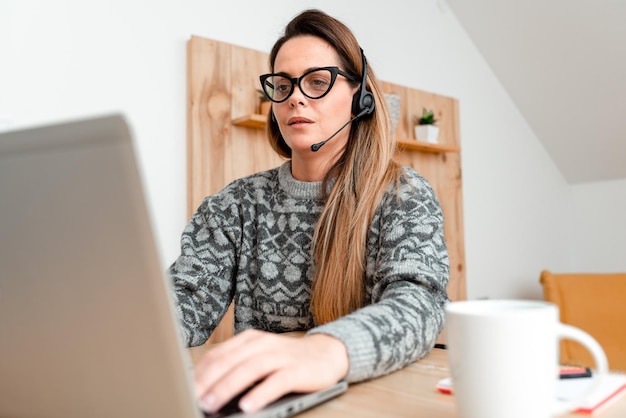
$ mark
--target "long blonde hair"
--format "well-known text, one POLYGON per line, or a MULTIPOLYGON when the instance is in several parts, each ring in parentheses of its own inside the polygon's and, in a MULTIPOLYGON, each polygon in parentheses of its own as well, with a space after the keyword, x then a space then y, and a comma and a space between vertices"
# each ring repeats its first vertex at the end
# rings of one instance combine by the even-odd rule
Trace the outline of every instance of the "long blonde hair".
MULTIPOLYGON (((312 288, 311 307, 316 323, 321 324, 332 321, 357 309, 364 305, 364 282, 367 235, 374 213, 389 185, 397 182, 401 172, 400 166, 392 160, 396 149, 396 141, 390 129, 387 106, 370 65, 367 65, 367 88, 373 94, 376 106, 371 116, 353 123, 345 150, 326 175, 322 185, 326 202, 315 229, 312 248, 315 265, 315 275, 312 288), (328 186, 334 179, 334 184, 330 190, 328 186)), ((364 71, 360 46, 351 31, 341 22, 318 10, 308 10, 296 16, 287 26, 284 35, 275 43, 269 58, 272 72, 277 53, 286 41, 297 36, 312 35, 327 41, 338 53, 343 69, 357 80, 354 85, 359 85, 364 71)), ((291 150, 284 141, 275 120, 269 117, 268 133, 271 145, 278 154, 286 158, 291 158, 291 150)))

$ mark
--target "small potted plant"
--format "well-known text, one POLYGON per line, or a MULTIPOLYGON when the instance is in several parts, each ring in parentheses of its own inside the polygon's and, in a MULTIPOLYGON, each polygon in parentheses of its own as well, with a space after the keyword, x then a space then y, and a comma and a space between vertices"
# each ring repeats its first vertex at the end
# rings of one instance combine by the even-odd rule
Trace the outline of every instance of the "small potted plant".
POLYGON ((259 102, 259 113, 263 115, 268 115, 270 111, 271 107, 271 102, 266 94, 263 90, 259 89, 257 89, 259 102))
POLYGON ((423 112, 421 116, 415 116, 414 120, 415 124, 415 136, 417 140, 432 143, 437 143, 439 132, 439 128, 440 127, 436 126, 437 119, 435 119, 434 111, 423 108, 423 112))

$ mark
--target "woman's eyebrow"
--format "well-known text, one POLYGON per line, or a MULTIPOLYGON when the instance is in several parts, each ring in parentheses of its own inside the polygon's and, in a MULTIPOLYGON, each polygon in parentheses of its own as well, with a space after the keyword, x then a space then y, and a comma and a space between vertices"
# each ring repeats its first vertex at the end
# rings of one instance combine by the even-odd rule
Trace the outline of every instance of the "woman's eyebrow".
MULTIPOLYGON (((324 66, 317 66, 306 68, 300 75, 300 76, 310 71, 325 68, 332 67, 336 67, 340 69, 342 69, 337 65, 328 65, 324 66)), ((283 71, 279 72, 273 72, 273 74, 284 76, 291 78, 293 77, 291 73, 283 71)))

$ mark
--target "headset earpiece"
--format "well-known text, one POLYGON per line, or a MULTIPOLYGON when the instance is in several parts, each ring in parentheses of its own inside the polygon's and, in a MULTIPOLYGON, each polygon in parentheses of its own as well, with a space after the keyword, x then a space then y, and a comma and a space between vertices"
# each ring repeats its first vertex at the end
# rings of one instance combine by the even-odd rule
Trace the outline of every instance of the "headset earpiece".
POLYGON ((361 86, 353 98, 352 109, 352 113, 358 117, 356 118, 363 118, 369 116, 374 112, 375 106, 375 102, 373 94, 366 88, 367 70, 367 64, 365 56, 361 48, 363 73, 362 77, 361 86))

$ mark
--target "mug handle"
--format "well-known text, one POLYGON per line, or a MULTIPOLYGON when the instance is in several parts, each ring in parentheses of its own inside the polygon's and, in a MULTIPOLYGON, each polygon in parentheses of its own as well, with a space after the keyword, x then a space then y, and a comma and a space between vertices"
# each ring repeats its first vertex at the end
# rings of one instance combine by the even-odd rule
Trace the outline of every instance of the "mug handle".
POLYGON ((585 392, 575 399, 561 400, 557 400, 556 413, 562 413, 566 411, 570 411, 574 408, 582 401, 586 399, 598 389, 603 378, 608 372, 608 362, 604 351, 600 345, 591 335, 576 327, 567 324, 559 323, 557 333, 559 339, 570 339, 578 342, 584 346, 590 353, 594 360, 596 367, 594 374, 593 382, 585 392))

